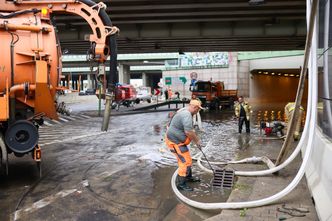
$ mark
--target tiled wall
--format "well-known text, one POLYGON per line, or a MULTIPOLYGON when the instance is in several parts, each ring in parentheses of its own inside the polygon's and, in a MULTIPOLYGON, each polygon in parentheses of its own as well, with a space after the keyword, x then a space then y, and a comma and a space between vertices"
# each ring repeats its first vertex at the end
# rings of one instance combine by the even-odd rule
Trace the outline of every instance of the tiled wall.
POLYGON ((249 61, 244 61, 238 62, 237 57, 237 53, 229 53, 229 66, 226 68, 218 68, 202 69, 180 70, 175 70, 163 71, 163 78, 165 81, 165 77, 172 77, 172 83, 171 87, 174 92, 179 91, 182 97, 183 93, 186 97, 190 97, 191 94, 189 90, 190 80, 190 73, 196 72, 198 76, 198 80, 202 80, 223 81, 225 84, 225 89, 233 90, 238 89, 240 94, 244 96, 249 96, 249 61), (183 84, 177 79, 180 77, 186 77, 187 81, 183 88, 183 84))

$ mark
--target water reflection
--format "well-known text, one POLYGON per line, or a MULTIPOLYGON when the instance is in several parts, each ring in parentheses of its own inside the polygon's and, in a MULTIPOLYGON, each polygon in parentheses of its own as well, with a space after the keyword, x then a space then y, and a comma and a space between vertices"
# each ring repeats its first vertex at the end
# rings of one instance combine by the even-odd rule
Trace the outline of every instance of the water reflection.
POLYGON ((157 125, 153 125, 153 131, 155 135, 160 135, 161 131, 161 127, 158 123, 157 125))
POLYGON ((239 134, 238 137, 238 149, 241 150, 245 150, 250 147, 250 135, 248 134, 239 134))

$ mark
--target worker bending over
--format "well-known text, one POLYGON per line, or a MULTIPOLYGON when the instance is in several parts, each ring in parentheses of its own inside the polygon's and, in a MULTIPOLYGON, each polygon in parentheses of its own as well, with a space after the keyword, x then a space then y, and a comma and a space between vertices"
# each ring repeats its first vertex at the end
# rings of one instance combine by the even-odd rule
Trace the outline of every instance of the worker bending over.
POLYGON ((188 146, 192 140, 200 149, 201 141, 195 132, 193 125, 193 115, 197 114, 201 108, 202 109, 200 100, 191 100, 188 106, 179 110, 173 117, 170 122, 169 126, 166 133, 166 144, 172 153, 176 156, 178 163, 178 183, 177 187, 181 190, 192 191, 193 189, 187 185, 187 182, 199 182, 200 180, 192 176, 192 160, 188 146))
MULTIPOLYGON (((299 114, 299 116, 296 122, 295 121, 296 127, 293 136, 294 140, 299 140, 300 136, 300 132, 301 126, 302 117, 304 109, 301 105, 300 107, 299 114)), ((295 103, 293 102, 289 102, 285 107, 285 115, 288 120, 288 124, 291 122, 291 118, 293 115, 293 114, 295 107, 295 103)), ((289 127, 289 124, 287 127, 287 131, 289 127)))

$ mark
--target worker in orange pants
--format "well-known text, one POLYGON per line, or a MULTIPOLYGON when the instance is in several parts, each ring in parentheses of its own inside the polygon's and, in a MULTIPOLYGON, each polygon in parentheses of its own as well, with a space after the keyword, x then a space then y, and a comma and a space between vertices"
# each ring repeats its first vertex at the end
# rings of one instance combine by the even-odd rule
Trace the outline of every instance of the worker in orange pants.
POLYGON ((189 106, 178 111, 172 118, 166 133, 166 144, 170 150, 176 157, 178 161, 178 185, 177 185, 180 190, 192 191, 193 189, 187 185, 187 182, 196 182, 201 180, 192 177, 192 160, 188 146, 190 143, 192 141, 199 146, 201 145, 201 142, 194 130, 193 125, 193 121, 192 116, 198 113, 199 110, 202 109, 200 100, 191 100, 189 106))

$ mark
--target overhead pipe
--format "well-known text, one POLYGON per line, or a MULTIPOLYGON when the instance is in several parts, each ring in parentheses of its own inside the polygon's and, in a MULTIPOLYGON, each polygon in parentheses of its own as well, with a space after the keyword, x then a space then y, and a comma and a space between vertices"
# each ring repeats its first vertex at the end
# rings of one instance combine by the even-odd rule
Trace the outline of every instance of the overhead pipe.
POLYGON ((299 85, 297 91, 295 103, 295 108, 292 115, 287 132, 286 138, 281 149, 277 159, 276 161, 276 165, 279 165, 282 161, 290 148, 292 136, 296 128, 296 123, 300 117, 299 113, 300 111, 300 107, 303 95, 304 87, 305 80, 306 80, 308 64, 311 46, 312 44, 313 35, 314 31, 316 14, 318 2, 318 0, 313 0, 312 2, 312 6, 309 19, 309 26, 306 39, 304 58, 303 65, 301 71, 299 82, 299 85))

